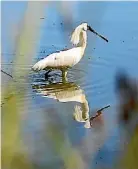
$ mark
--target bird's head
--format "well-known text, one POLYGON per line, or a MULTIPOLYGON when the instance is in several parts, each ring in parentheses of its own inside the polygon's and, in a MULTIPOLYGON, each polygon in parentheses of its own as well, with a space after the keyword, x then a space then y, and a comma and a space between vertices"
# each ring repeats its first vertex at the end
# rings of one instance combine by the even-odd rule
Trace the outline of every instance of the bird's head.
POLYGON ((71 42, 75 45, 77 45, 79 43, 80 37, 80 33, 82 32, 91 31, 92 32, 107 42, 109 41, 104 37, 95 31, 92 27, 87 24, 89 23, 83 23, 81 24, 75 28, 75 29, 72 34, 71 38, 71 42))

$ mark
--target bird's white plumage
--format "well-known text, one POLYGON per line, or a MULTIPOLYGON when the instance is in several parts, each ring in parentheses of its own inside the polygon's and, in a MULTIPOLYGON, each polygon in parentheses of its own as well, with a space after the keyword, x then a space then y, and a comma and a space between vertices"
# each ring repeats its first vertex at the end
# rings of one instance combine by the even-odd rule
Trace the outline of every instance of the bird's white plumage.
POLYGON ((71 38, 71 42, 75 47, 71 49, 64 51, 57 52, 52 54, 48 56, 44 59, 36 63, 32 68, 34 70, 42 70, 48 68, 52 68, 61 69, 62 71, 63 76, 66 75, 67 72, 62 69, 64 67, 71 67, 78 63, 81 59, 84 54, 85 49, 87 44, 87 35, 86 31, 89 30, 98 36, 103 39, 107 42, 109 41, 104 37, 95 31, 86 23, 83 23, 77 27, 76 28, 73 32, 71 38))
POLYGON ((73 48, 65 51, 62 51, 51 54, 45 58, 36 63, 32 68, 33 70, 37 71, 42 70, 48 68, 58 68, 60 69, 62 67, 71 67, 78 63, 81 59, 84 53, 86 47, 87 39, 86 31, 87 29, 87 23, 84 23, 80 25, 73 31, 71 38, 71 41, 73 45, 75 45, 77 46, 73 48))
POLYGON ((77 48, 73 48, 65 51, 61 51, 56 53, 54 53, 50 55, 36 63, 33 67, 33 70, 41 70, 47 67, 56 68, 65 67, 69 67, 67 66, 71 67, 78 63, 79 62, 81 58, 79 57, 82 55, 82 51, 81 47, 75 47, 77 48))
POLYGON ((87 37, 84 37, 84 38, 81 36, 79 35, 83 35, 81 33, 85 34, 87 30, 87 23, 84 23, 82 24, 77 27, 76 28, 73 32, 71 38, 71 43, 74 45, 78 45, 83 38, 83 41, 87 41, 87 37))

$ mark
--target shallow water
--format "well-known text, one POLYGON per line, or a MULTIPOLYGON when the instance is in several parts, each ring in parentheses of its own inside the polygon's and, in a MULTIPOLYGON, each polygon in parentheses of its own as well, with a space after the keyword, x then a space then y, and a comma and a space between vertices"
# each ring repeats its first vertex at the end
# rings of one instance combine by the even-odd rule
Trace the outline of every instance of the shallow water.
MULTIPOLYGON (((82 60, 68 72, 68 83, 63 85, 64 84, 56 83, 61 81, 61 77, 57 75, 53 75, 49 81, 44 81, 44 72, 35 73, 30 70, 26 80, 23 80, 27 77, 20 77, 16 79, 20 85, 17 90, 20 92, 27 90, 25 97, 19 99, 17 104, 24 113, 24 119, 21 123, 23 139, 31 159, 36 165, 42 168, 51 162, 55 164, 62 165, 58 162, 56 154, 50 145, 50 142, 48 138, 47 126, 50 122, 54 124, 63 123, 63 130, 67 135, 71 143, 80 153, 88 164, 94 157, 94 163, 96 166, 104 164, 107 168, 117 152, 117 146, 120 139, 118 135, 117 112, 116 107, 117 103, 117 99, 115 91, 114 79, 117 71, 121 68, 125 69, 132 77, 138 77, 138 20, 138 2, 74 2, 72 10, 73 10, 74 20, 73 27, 84 21, 88 22, 97 32, 108 38, 109 43, 107 43, 90 33, 88 33, 88 45, 84 56, 82 60), (102 127, 98 130, 85 128, 84 123, 78 122, 73 119, 73 115, 77 104, 80 109, 84 102, 89 105, 85 107, 85 115, 89 113, 90 116, 94 115, 97 110, 107 105, 111 105, 107 110, 103 111, 103 119, 104 125, 100 124, 102 127), (106 139, 106 146, 102 149, 106 139), (102 156, 102 161, 97 157, 102 156), (101 150, 98 155, 96 151, 101 150), (110 146, 109 142, 113 142, 110 146), (112 149, 116 151, 108 151, 112 149)), ((69 39, 70 30, 66 30, 64 35, 62 22, 64 24, 63 19, 55 9, 54 7, 50 6, 46 10, 45 14, 46 16, 40 29, 41 35, 39 42, 35 42, 38 49, 36 54, 33 59, 32 64, 24 65, 16 65, 16 69, 18 73, 30 69, 33 64, 38 60, 53 52, 70 46, 69 39)), ((2 70, 12 75, 12 68, 14 66, 14 58, 15 54, 14 49, 14 40, 15 32, 11 34, 11 28, 18 31, 18 26, 26 6, 25 2, 20 3, 16 2, 12 5, 7 2, 4 2, 2 8, 2 70), (9 15, 10 12, 15 15, 9 15), (8 14, 5 12, 8 10, 8 14)), ((2 72, 2 93, 4 90, 7 83, 13 80, 2 72)), ((11 84, 16 87, 16 82, 11 84)), ((8 104, 7 99, 5 104, 8 104)), ((60 72, 57 72, 60 76, 60 72)))

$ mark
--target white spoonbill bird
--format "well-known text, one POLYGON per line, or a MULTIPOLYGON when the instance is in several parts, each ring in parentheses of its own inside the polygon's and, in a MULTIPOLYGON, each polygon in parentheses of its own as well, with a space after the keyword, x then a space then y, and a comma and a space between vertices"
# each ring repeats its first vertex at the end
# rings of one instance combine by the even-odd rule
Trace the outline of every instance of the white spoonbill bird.
POLYGON ((99 34, 94 30, 86 23, 83 23, 76 27, 71 36, 71 42, 74 46, 74 47, 70 49, 57 52, 56 52, 37 62, 32 68, 32 70, 36 71, 45 70, 50 70, 45 74, 47 75, 51 69, 58 69, 62 71, 62 77, 65 81, 67 74, 67 69, 72 67, 78 63, 81 59, 83 57, 84 53, 87 43, 87 30, 91 31, 92 32, 97 35, 103 39, 107 42, 109 41, 104 37, 99 34))

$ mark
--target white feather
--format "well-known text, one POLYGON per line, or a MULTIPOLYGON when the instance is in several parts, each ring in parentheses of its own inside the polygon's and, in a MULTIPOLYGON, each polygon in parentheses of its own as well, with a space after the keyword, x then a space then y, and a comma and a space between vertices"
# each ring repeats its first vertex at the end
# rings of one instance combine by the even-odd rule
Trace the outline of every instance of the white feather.
MULTIPOLYGON (((87 23, 82 23, 82 24, 75 28, 75 29, 72 34, 71 39, 71 43, 74 45, 78 45, 79 43, 82 39, 82 37, 80 36, 82 32, 87 30, 87 23)), ((86 40, 86 39, 85 38, 85 40, 86 40)))
POLYGON ((39 71, 48 68, 56 68, 60 69, 62 67, 71 67, 78 63, 81 59, 84 53, 85 47, 86 49, 87 38, 86 33, 87 25, 88 24, 84 23, 80 25, 74 30, 74 31, 71 38, 71 42, 75 45, 79 44, 80 42, 80 45, 68 50, 64 51, 62 51, 51 54, 42 60, 41 60, 35 64, 32 68, 35 71, 39 71))
POLYGON ((62 51, 55 53, 52 54, 41 60, 35 64, 32 68, 33 70, 37 71, 42 70, 47 67, 55 68, 68 66, 71 67, 73 66, 79 62, 81 58, 80 56, 84 55, 83 54, 81 48, 82 47, 75 47, 77 48, 73 48, 66 51, 62 51))
POLYGON ((71 39, 71 43, 74 45, 78 45, 80 40, 80 34, 82 29, 79 27, 77 27, 72 34, 71 39))

